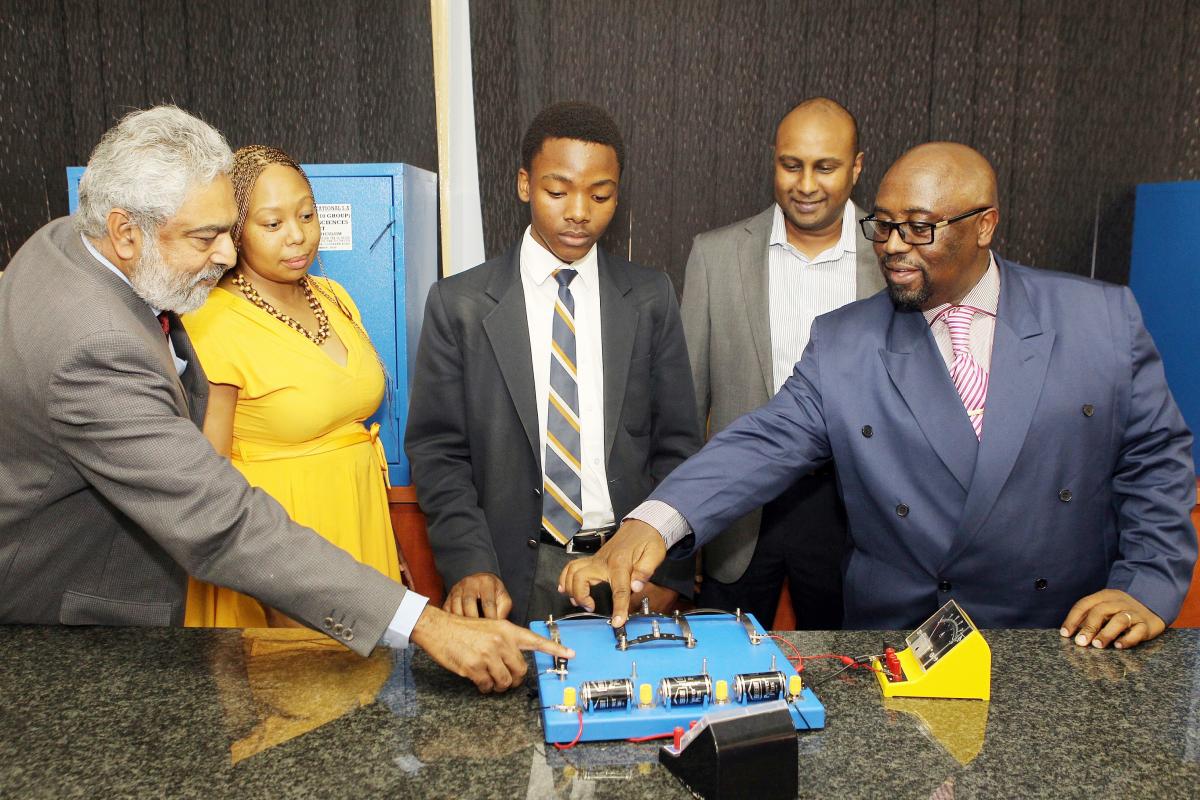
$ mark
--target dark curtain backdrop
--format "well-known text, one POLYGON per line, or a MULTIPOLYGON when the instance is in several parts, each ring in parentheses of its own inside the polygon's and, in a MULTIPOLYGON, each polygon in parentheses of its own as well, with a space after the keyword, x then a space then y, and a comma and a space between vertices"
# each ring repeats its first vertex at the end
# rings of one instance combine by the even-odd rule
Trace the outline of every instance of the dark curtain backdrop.
POLYGON ((171 101, 209 121, 224 133, 233 147, 257 142, 281 147, 302 162, 406 162, 430 170, 438 169, 429 0, 47 0, 0 0, 0 270, 37 227, 67 212, 65 166, 84 164, 100 135, 128 110, 171 101))
POLYGON ((618 214, 604 241, 606 247, 668 272, 679 287, 693 235, 753 214, 771 203, 771 141, 776 120, 799 99, 822 93, 840 100, 858 116, 866 162, 854 199, 867 207, 888 164, 910 146, 932 139, 958 140, 980 149, 997 168, 1002 206, 998 251, 1024 263, 1090 275, 1121 283, 1127 280, 1133 187, 1136 183, 1200 178, 1200 2, 1184 0, 1057 0, 792 2, 788 0, 472 0, 471 22, 483 220, 488 256, 505 251, 529 219, 514 190, 521 134, 539 108, 556 100, 583 99, 607 108, 624 131, 628 155, 618 214))

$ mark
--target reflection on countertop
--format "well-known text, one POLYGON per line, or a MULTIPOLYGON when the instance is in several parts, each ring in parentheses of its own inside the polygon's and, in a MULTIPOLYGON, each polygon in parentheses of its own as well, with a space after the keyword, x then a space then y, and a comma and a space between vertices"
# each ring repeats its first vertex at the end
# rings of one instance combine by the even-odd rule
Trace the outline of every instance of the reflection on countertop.
MULTIPOLYGON (((657 798, 689 796, 657 762, 657 744, 595 743, 560 752, 542 742, 535 698, 525 687, 500 696, 479 696, 469 684, 442 671, 422 652, 380 649, 364 660, 313 632, 292 630, 80 629, 12 625, 0 630, 0 797, 92 797, 101 796, 310 797, 315 796, 657 798)), ((1078 648, 1052 631, 984 631, 993 653, 992 701, 883 699, 870 673, 846 674, 817 688, 829 716, 826 730, 799 734, 801 796, 851 796, 879 793, 896 797, 1054 796, 1073 797, 1188 796, 1200 785, 1200 630, 1172 630, 1157 641, 1127 652, 1078 648)), ((874 652, 902 640, 902 633, 843 631, 785 633, 803 653, 874 652)))

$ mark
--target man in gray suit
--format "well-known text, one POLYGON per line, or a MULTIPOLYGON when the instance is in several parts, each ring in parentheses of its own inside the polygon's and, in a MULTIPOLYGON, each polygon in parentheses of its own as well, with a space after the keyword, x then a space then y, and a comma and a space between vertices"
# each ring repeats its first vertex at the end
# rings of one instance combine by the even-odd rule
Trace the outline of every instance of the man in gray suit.
MULTIPOLYGON (((871 245, 863 238, 856 219, 866 215, 848 199, 862 169, 855 118, 836 101, 815 97, 794 107, 777 126, 774 153, 774 204, 754 217, 697 236, 687 263, 682 312, 701 420, 707 419, 710 438, 740 416, 767 403, 790 374, 808 342, 809 327, 815 317, 884 288, 871 245)), ((772 502, 738 520, 703 550, 704 575, 699 601, 702 606, 751 611, 765 626, 772 626, 784 577, 788 578, 798 629, 832 629, 842 627, 841 562, 845 547, 846 519, 831 464, 803 477, 772 502), (802 524, 809 535, 801 537, 789 535, 802 524)))
POLYGON ((177 314, 197 308, 236 256, 229 232, 237 215, 229 172, 233 156, 218 131, 170 105, 130 114, 101 139, 81 180, 79 212, 44 226, 17 252, 0 284, 0 523, 0 622, 81 625, 179 625, 183 618, 187 574, 249 593, 365 656, 379 643, 406 647, 410 637, 445 667, 474 681, 481 691, 504 690, 520 680, 527 666, 520 649, 559 647, 510 625, 452 618, 291 519, 277 502, 247 482, 213 450, 200 432, 207 399, 207 380, 177 314))

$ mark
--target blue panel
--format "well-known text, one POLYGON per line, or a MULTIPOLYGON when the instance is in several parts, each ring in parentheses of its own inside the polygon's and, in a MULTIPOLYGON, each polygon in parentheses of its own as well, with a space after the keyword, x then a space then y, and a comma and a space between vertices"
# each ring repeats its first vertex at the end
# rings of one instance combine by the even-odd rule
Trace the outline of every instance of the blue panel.
MULTIPOLYGON (((742 622, 731 615, 696 615, 686 617, 697 643, 691 649, 678 641, 653 641, 619 650, 607 619, 568 619, 557 623, 561 642, 577 652, 564 678, 552 671, 553 657, 539 652, 534 652, 545 741, 570 743, 580 729, 578 710, 561 708, 565 688, 573 687, 581 705, 583 682, 630 678, 636 665, 632 702, 624 709, 584 709, 581 741, 614 740, 667 734, 677 726, 685 729, 709 711, 739 704, 735 694, 735 675, 779 670, 785 677, 796 673, 774 641, 764 638, 755 646, 742 622), (714 687, 719 679, 728 681, 729 705, 717 705, 711 700, 691 705, 667 705, 657 693, 661 679, 701 675, 706 668, 714 687), (639 686, 648 682, 655 692, 653 705, 643 708, 638 705, 639 686)), ((808 687, 788 704, 796 730, 820 729, 825 726, 825 709, 808 687)), ((652 632, 652 618, 630 617, 625 629, 630 640, 652 632)), ((660 632, 678 634, 680 628, 668 618, 659 622, 660 632)), ((538 621, 529 626, 535 633, 549 638, 547 623, 538 621)), ((763 630, 753 615, 745 615, 757 632, 763 630)))
MULTIPOLYGON (((1141 185, 1137 187, 1133 243, 1129 284, 1139 303, 1148 329, 1161 353, 1169 385, 1193 433, 1200 431, 1200 360, 1196 357, 1200 332, 1197 320, 1200 310, 1200 229, 1195 222, 1200 215, 1200 181, 1141 185)), ((1193 458, 1200 465, 1200 442, 1200 438, 1193 445, 1193 458)))
POLYGON ((78 207, 78 189, 79 181, 83 174, 85 169, 84 167, 72 166, 73 167, 66 167, 69 205, 69 214, 74 214, 78 207))
MULTIPOLYGON (((349 204, 351 237, 350 249, 330 250, 323 240, 320 258, 325 274, 344 285, 361 312, 364 326, 388 372, 390 384, 389 398, 369 422, 379 421, 393 486, 410 484, 410 468, 403 451, 403 435, 407 417, 408 393, 426 296, 438 273, 436 234, 436 175, 405 164, 302 165, 312 183, 317 204, 349 204)), ((70 213, 78 207, 78 185, 84 167, 67 167, 70 213)))

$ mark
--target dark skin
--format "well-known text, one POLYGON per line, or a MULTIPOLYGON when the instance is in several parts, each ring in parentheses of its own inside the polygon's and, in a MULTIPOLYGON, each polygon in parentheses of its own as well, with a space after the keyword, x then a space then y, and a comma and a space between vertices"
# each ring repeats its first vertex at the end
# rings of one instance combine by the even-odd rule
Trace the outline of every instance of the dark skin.
MULTIPOLYGON (((898 292, 923 310, 961 301, 988 269, 990 244, 999 218, 994 171, 981 154, 966 146, 950 143, 930 143, 910 150, 891 167, 880 185, 874 210, 877 217, 895 222, 912 221, 938 222, 983 205, 990 210, 936 230, 933 245, 909 245, 894 230, 888 241, 874 245, 894 300, 898 292)), ((560 575, 559 590, 568 594, 576 605, 589 609, 595 606, 590 596, 591 586, 607 582, 611 585, 615 608, 657 568, 667 554, 664 541, 656 528, 632 518, 595 555, 569 564, 560 575)), ((1159 636, 1165 629, 1164 621, 1131 595, 1121 590, 1105 589, 1079 599, 1069 611, 1059 631, 1080 646, 1129 648, 1159 636)), ((612 622, 615 627, 625 623, 625 616, 614 614, 612 622)))
MULTIPOLYGON (((620 172, 616 151, 607 145, 566 138, 549 138, 532 159, 529 171, 522 167, 518 172, 516 185, 518 197, 530 206, 532 238, 560 261, 568 264, 585 257, 609 226, 617 206, 620 172)), ((463 577, 449 591, 442 609, 456 615, 504 620, 512 610, 512 600, 501 578, 492 572, 479 572, 463 577)), ((666 611, 677 599, 677 592, 646 581, 633 595, 614 608, 630 608, 629 604, 639 605, 645 596, 654 611, 666 611)))

